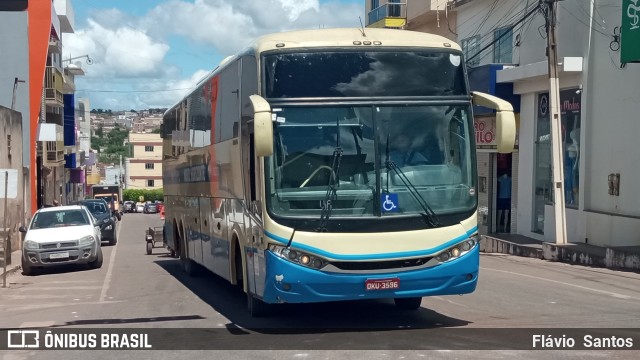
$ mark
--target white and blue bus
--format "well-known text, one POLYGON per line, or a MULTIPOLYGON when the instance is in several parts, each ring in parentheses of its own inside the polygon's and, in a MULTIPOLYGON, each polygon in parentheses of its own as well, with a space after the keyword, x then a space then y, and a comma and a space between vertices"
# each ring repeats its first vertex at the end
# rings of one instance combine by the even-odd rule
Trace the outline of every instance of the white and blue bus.
POLYGON ((476 289, 479 267, 476 158, 472 106, 482 105, 496 110, 498 151, 511 152, 515 141, 515 122, 511 104, 490 95, 469 91, 463 54, 457 44, 437 35, 398 30, 353 28, 285 32, 262 37, 245 50, 224 60, 187 95, 165 113, 163 127, 163 174, 165 201, 165 232, 169 249, 180 257, 186 273, 201 267, 245 289, 251 314, 258 317, 270 303, 304 303, 392 297, 400 308, 418 309, 424 296, 471 293, 476 289))

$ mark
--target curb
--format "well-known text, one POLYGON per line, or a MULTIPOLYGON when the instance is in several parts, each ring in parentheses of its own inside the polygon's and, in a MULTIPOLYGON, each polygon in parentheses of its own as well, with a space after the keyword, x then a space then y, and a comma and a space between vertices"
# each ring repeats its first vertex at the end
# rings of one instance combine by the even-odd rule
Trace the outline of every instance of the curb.
POLYGON ((487 253, 499 253, 517 256, 544 259, 543 254, 543 250, 538 246, 524 245, 483 235, 482 234, 480 244, 480 251, 487 253))
POLYGON ((589 252, 574 248, 572 245, 558 245, 546 242, 541 242, 540 245, 520 244, 484 235, 481 235, 480 246, 480 251, 487 253, 501 253, 516 256, 536 258, 549 261, 560 262, 619 270, 623 270, 640 271, 640 254, 628 252, 612 248, 601 248, 601 251, 589 252))

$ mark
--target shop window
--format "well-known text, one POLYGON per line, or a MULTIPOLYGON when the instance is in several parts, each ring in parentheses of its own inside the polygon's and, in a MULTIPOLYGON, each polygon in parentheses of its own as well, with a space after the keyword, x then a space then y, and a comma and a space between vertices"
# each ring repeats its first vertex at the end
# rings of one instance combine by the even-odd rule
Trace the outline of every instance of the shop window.
MULTIPOLYGON (((570 208, 577 208, 579 204, 579 172, 581 117, 581 91, 577 88, 560 91, 561 130, 563 165, 565 207, 570 208)), ((535 146, 535 160, 536 164, 535 173, 534 212, 533 231, 542 233, 544 226, 544 204, 552 204, 554 199, 553 188, 553 180, 551 150, 551 141, 550 106, 548 93, 538 94, 537 109, 537 120, 535 146)))

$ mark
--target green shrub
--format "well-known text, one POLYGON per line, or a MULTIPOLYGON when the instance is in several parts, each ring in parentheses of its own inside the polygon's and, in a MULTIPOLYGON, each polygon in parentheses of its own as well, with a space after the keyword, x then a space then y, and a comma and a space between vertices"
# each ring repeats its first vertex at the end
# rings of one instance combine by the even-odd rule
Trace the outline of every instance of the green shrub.
POLYGON ((139 189, 123 189, 123 197, 124 201, 131 201, 138 202, 140 197, 143 196, 143 201, 164 201, 163 189, 155 189, 151 190, 139 189))

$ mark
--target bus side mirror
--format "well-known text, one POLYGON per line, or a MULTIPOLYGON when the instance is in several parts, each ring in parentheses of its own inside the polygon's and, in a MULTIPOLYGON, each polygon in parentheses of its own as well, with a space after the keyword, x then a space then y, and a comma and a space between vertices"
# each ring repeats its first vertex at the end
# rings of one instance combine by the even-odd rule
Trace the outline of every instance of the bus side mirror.
POLYGON ((270 105, 265 99, 258 95, 251 95, 250 100, 252 103, 254 111, 254 140, 255 154, 260 157, 265 157, 273 154, 273 124, 270 105))
POLYGON ((497 149, 499 153, 509 153, 513 152, 516 136, 516 123, 512 105, 506 101, 494 96, 480 92, 472 92, 473 104, 496 110, 496 137, 497 149))

